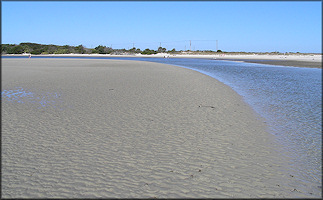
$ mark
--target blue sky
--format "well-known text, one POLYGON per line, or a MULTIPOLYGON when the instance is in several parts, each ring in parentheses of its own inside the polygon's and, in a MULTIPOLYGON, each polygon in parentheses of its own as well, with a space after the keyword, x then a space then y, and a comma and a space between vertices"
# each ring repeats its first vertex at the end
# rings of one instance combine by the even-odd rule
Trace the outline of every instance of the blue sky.
POLYGON ((321 53, 322 33, 322 10, 320 1, 288 1, 284 2, 270 1, 233 1, 229 2, 221 1, 141 1, 127 2, 101 1, 72 1, 68 2, 50 1, 39 2, 35 1, 18 1, 14 2, 2 1, 2 44, 18 44, 22 42, 31 42, 44 44, 69 45, 75 46, 81 44, 89 48, 93 48, 99 45, 110 46, 114 48, 130 48, 134 46, 142 50, 146 48, 157 49, 160 44, 167 49, 183 50, 187 49, 198 50, 216 50, 216 39, 218 42, 218 48, 224 51, 269 52, 275 51, 288 52, 321 53))

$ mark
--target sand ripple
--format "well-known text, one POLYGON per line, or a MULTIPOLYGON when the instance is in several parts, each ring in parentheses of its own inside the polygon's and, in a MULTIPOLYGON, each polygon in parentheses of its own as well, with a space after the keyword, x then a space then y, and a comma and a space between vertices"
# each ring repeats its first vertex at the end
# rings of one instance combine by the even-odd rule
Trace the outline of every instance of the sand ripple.
MULTIPOLYGON (((194 71, 160 64, 144 62, 118 61, 58 60, 52 61, 40 59, 27 64, 21 59, 4 61, 4 78, 4 88, 15 88, 19 84, 37 91, 58 91, 69 106, 62 110, 51 106, 37 108, 39 105, 7 101, 2 102, 2 194, 4 198, 167 198, 210 198, 255 197, 259 198, 278 197, 315 197, 321 195, 316 188, 310 188, 296 179, 298 173, 287 167, 288 157, 282 153, 273 136, 267 133, 264 126, 240 97, 228 87, 207 76, 194 71), (20 76, 22 64, 34 70, 37 67, 44 71, 34 75, 41 83, 36 83, 28 77, 17 82, 13 81, 12 76, 20 76)), ((28 96, 27 89, 24 94, 28 96)))

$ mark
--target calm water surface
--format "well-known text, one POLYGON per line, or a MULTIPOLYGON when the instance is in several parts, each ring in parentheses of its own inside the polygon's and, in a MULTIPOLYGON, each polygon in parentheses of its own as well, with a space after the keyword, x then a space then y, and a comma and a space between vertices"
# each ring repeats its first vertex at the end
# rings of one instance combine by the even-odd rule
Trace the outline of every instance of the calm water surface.
POLYGON ((285 146, 287 151, 292 153, 294 160, 292 162, 300 168, 305 180, 316 183, 318 186, 322 184, 321 180, 322 141, 322 69, 277 66, 249 63, 243 63, 228 61, 202 59, 164 58, 105 58, 97 57, 91 59, 110 59, 133 60, 148 61, 175 65, 195 70, 208 75, 228 85, 244 98, 245 101, 259 114, 265 119, 272 134, 276 135, 279 141, 285 146))
POLYGON ((208 75, 228 85, 244 98, 245 101, 259 114, 264 118, 269 126, 269 130, 272 134, 276 135, 279 141, 285 145, 287 151, 291 152, 294 159, 293 163, 301 168, 304 177, 310 181, 316 182, 321 186, 322 164, 322 69, 310 68, 288 67, 226 61, 199 59, 156 59, 156 62, 173 64, 195 70, 208 75))

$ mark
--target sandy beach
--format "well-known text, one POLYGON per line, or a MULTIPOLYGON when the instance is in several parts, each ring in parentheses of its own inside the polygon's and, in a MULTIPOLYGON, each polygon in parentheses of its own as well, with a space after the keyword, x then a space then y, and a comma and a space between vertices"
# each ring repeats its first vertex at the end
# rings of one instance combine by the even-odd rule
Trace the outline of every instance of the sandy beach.
POLYGON ((219 56, 215 59, 222 60, 226 60, 242 62, 254 63, 263 64, 273 65, 288 66, 298 67, 317 68, 322 68, 322 55, 243 55, 239 56, 235 55, 227 55, 225 56, 219 56))
POLYGON ((243 62, 263 64, 273 65, 288 66, 298 67, 317 68, 322 68, 322 54, 290 54, 282 55, 260 54, 236 54, 238 53, 233 54, 227 53, 210 55, 186 54, 179 54, 157 53, 159 54, 147 55, 138 54, 130 55, 121 55, 99 54, 58 54, 38 55, 35 56, 62 56, 67 57, 71 56, 82 57, 156 57, 163 58, 161 57, 176 58, 194 58, 211 59, 226 60, 230 61, 243 62))
POLYGON ((289 157, 273 136, 266 131, 266 125, 244 101, 241 97, 228 86, 206 75, 187 69, 169 65, 138 61, 75 59, 2 59, 2 90, 6 96, 2 95, 2 198, 313 198, 322 197, 318 189, 309 187, 299 179, 299 172, 290 166, 289 157))
POLYGON ((300 55, 294 54, 281 55, 259 54, 238 54, 222 53, 224 54, 210 55, 176 55, 176 57, 189 58, 198 58, 213 59, 233 61, 242 62, 254 63, 263 64, 275 65, 288 66, 300 67, 317 68, 322 68, 322 55, 316 54, 298 54, 300 55))

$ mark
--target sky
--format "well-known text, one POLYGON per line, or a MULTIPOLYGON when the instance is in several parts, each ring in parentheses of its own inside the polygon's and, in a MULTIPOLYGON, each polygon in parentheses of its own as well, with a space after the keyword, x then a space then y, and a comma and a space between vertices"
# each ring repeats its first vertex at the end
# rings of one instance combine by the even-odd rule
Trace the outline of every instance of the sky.
POLYGON ((322 1, 184 1, 49 1, 2 1, 1 10, 1 38, 2 44, 18 44, 24 42, 29 42, 43 44, 68 45, 74 46, 82 45, 88 48, 93 48, 99 45, 111 47, 115 49, 122 48, 128 49, 134 47, 143 50, 147 48, 156 50, 160 45, 168 50, 174 49, 179 50, 211 50, 255 52, 287 52, 322 53, 322 1))

